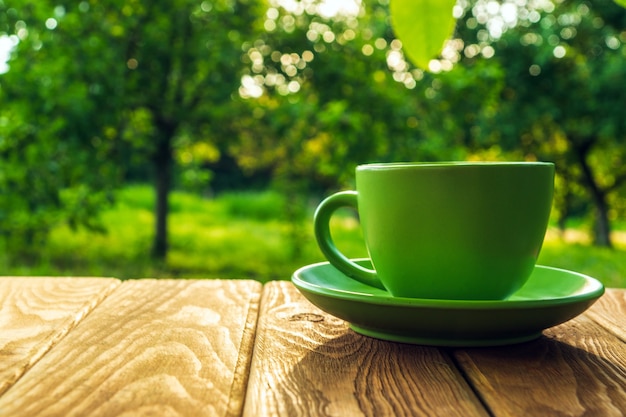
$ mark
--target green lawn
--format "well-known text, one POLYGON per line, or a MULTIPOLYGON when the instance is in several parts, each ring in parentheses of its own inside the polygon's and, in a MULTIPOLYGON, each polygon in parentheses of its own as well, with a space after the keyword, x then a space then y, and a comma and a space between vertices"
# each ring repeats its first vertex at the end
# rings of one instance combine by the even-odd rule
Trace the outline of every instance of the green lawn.
MULTIPOLYGON (((121 192, 116 206, 102 214, 108 233, 96 234, 82 230, 75 233, 63 225, 54 230, 47 245, 41 249, 41 255, 28 259, 12 260, 0 254, 0 275, 105 276, 112 276, 125 279, 150 277, 163 278, 244 278, 261 280, 288 279, 293 271, 303 265, 324 260, 314 241, 309 214, 306 222, 295 229, 283 220, 283 213, 278 209, 283 203, 282 197, 274 193, 246 193, 225 195, 217 199, 202 198, 189 194, 176 192, 171 196, 170 235, 170 250, 166 263, 154 263, 148 258, 153 230, 153 191, 147 186, 131 186, 121 192)), ((626 239, 622 239, 615 250, 594 247, 579 243, 570 243, 572 237, 562 238, 552 231, 548 235, 539 260, 540 264, 565 268, 588 274, 613 287, 626 287, 626 239)), ((332 228, 337 245, 351 257, 366 256, 357 221, 347 213, 334 218, 332 228)))

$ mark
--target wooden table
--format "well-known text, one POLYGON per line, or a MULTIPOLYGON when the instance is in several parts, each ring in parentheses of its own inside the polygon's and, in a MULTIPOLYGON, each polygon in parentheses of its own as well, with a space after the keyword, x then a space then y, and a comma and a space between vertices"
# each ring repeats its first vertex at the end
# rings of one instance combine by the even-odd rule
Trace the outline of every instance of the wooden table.
POLYGON ((290 282, 272 282, 264 286, 251 280, 121 280, 102 278, 0 278, 0 416, 319 416, 584 416, 626 415, 626 290, 610 289, 590 310, 568 323, 546 330, 543 337, 533 342, 498 348, 444 349, 380 341, 355 334, 346 323, 320 311, 303 298, 290 282))

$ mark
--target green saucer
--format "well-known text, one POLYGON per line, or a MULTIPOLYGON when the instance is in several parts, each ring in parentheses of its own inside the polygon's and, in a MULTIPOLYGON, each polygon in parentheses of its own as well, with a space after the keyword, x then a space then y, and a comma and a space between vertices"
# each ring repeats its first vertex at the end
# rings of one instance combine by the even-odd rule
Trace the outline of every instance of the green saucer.
MULTIPOLYGON (((365 285, 346 276, 328 263, 324 262, 303 267, 293 273, 292 282, 306 298, 321 309, 350 323, 350 327, 358 333, 385 340, 426 345, 443 346, 491 346, 513 344, 531 340, 540 336, 543 330, 571 319, 580 314, 593 304, 604 292, 604 286, 595 279, 579 273, 545 266, 536 266, 530 278, 524 286, 508 299, 491 301, 420 299, 393 297, 386 291, 365 285)), ((361 259, 356 262, 371 268, 369 260, 361 259)))

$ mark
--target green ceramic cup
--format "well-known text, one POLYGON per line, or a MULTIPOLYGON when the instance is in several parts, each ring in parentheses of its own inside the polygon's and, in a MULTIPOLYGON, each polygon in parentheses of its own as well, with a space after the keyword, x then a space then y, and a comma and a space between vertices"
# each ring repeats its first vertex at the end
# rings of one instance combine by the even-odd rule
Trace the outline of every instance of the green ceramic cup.
POLYGON ((520 288, 531 274, 542 246, 550 214, 554 183, 554 164, 539 162, 443 162, 439 163, 398 163, 361 165, 356 168, 356 190, 336 193, 322 201, 316 211, 314 219, 315 234, 319 247, 329 262, 346 275, 369 285, 385 289, 393 296, 402 297, 438 299, 487 300, 504 299, 520 288), (339 251, 332 240, 329 223, 334 211, 345 205, 357 209, 365 241, 374 270, 367 269, 354 263, 339 251))

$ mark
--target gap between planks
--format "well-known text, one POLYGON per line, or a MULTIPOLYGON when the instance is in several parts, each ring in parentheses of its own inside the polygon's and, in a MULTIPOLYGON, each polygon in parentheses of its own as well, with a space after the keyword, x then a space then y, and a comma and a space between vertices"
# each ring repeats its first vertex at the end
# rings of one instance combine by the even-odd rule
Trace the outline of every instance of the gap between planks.
POLYGON ((0 362, 4 365, 0 371, 0 396, 13 385, 49 351, 61 340, 120 284, 119 280, 112 278, 90 278, 70 277, 64 278, 42 277, 0 277, 0 324, 2 331, 0 338, 0 362))
POLYGON ((318 416, 339 415, 362 416, 485 416, 489 415, 447 354, 442 349, 382 341, 359 335, 350 330, 347 323, 319 310, 311 304, 288 282, 272 282, 265 285, 243 416, 318 416))
POLYGON ((48 416, 145 414, 154 413, 176 416, 214 415, 225 416, 240 416, 253 343, 261 284, 250 280, 126 280, 70 333, 51 350, 0 399, 0 415, 23 416, 48 416))
POLYGON ((522 344, 496 348, 457 349, 453 351, 455 360, 476 392, 480 395, 487 408, 499 416, 540 415, 553 416, 623 416, 626 411, 626 348, 623 331, 626 326, 626 290, 608 290, 606 295, 583 314, 567 322, 544 331, 540 339, 522 344))

